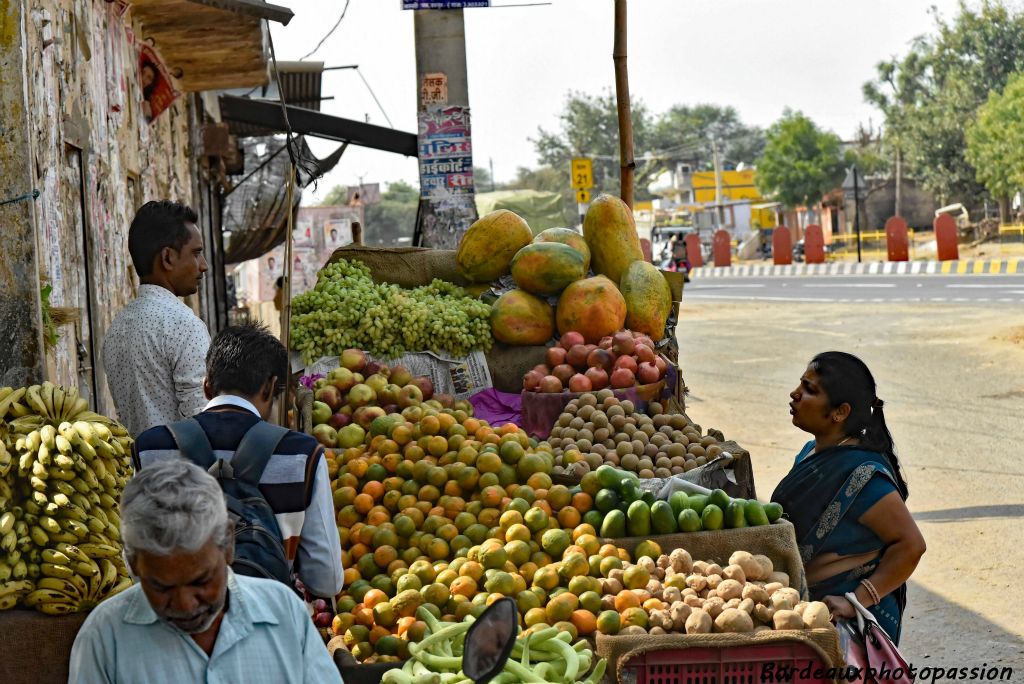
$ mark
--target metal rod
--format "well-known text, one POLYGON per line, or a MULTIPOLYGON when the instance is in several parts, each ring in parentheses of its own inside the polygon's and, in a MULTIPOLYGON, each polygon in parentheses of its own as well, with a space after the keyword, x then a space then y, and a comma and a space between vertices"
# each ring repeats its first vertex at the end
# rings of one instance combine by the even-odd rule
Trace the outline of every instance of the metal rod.
POLYGON ((634 157, 633 138, 627 64, 627 0, 615 0, 614 41, 613 58, 615 77, 620 149, 620 197, 631 210, 634 202, 634 170, 636 165, 634 157))
POLYGON ((857 240, 857 246, 858 264, 862 261, 861 233, 859 217, 859 172, 854 164, 853 169, 855 212, 854 222, 857 240))
POLYGON ((223 196, 225 198, 232 194, 238 188, 266 166, 283 151, 287 148, 287 145, 283 145, 269 157, 258 165, 255 169, 224 193, 223 196))
POLYGON ((360 65, 340 65, 338 66, 325 67, 321 70, 323 71, 344 70, 349 69, 358 69, 360 65))
MULTIPOLYGON (((280 338, 286 350, 290 350, 290 322, 293 266, 292 262, 293 224, 294 213, 293 208, 293 192, 296 176, 296 167, 294 163, 290 165, 289 182, 287 188, 287 229, 285 241, 285 275, 282 290, 281 329, 280 338)), ((288 416, 289 402, 289 393, 291 381, 291 370, 289 362, 287 377, 282 379, 285 384, 285 391, 281 400, 279 419, 279 425, 290 427, 290 422, 288 416)))

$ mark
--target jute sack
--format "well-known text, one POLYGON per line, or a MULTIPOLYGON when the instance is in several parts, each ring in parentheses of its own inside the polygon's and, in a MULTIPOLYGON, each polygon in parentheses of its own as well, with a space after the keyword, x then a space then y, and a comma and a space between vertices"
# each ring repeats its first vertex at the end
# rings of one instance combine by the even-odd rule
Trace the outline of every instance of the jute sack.
POLYGON ((845 668, 845 661, 839 645, 838 634, 834 628, 827 629, 766 631, 757 633, 737 633, 642 635, 611 636, 598 634, 596 640, 596 655, 609 659, 607 673, 615 673, 615 681, 622 681, 622 670, 631 658, 651 651, 702 648, 744 647, 787 642, 804 644, 817 653, 823 669, 834 668, 838 670, 845 668))
POLYGON ((462 285, 469 284, 458 271, 455 260, 455 251, 413 247, 399 248, 370 247, 359 245, 346 245, 334 251, 327 263, 333 263, 340 259, 357 260, 367 265, 375 282, 393 283, 409 289, 428 284, 436 278, 462 285))
POLYGON ((47 616, 33 610, 13 609, 0 612, 0 632, 3 636, 3 655, 0 659, 0 682, 7 684, 38 684, 42 682, 68 682, 70 654, 76 636, 88 614, 76 613, 63 616, 47 616))
POLYGON ((799 591, 806 600, 807 592, 803 565, 798 549, 794 527, 789 521, 782 519, 770 525, 763 526, 651 536, 650 538, 640 537, 607 538, 602 541, 624 549, 632 554, 638 544, 649 539, 657 542, 665 555, 677 548, 687 549, 693 560, 713 561, 725 568, 731 554, 736 551, 747 551, 755 555, 765 555, 773 562, 774 570, 788 573, 791 586, 799 591))

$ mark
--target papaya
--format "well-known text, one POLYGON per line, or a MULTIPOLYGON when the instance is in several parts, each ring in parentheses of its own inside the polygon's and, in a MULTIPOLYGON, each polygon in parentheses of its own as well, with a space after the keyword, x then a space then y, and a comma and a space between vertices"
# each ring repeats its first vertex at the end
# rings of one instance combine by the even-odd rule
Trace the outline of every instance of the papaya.
POLYGON ((654 534, 658 535, 674 533, 677 528, 676 518, 669 503, 663 500, 657 500, 651 506, 651 524, 654 534))
POLYGON ((617 538, 626 536, 626 515, 617 508, 608 512, 603 521, 600 531, 601 536, 605 538, 617 538))
POLYGON ((655 342, 663 337, 666 322, 672 310, 672 293, 668 282, 657 267, 647 261, 637 260, 630 264, 622 276, 619 286, 620 291, 626 303, 627 314, 624 326, 632 331, 645 333, 655 342))
POLYGON ((460 242, 456 254, 456 265, 461 275, 471 282, 489 282, 509 273, 512 259, 518 251, 532 241, 533 235, 526 221, 512 211, 502 209, 489 213, 472 224, 460 242))
POLYGON ((619 283, 628 266, 634 261, 644 259, 632 212, 628 206, 618 198, 611 195, 603 194, 596 198, 590 205, 584 218, 583 235, 591 254, 591 263, 596 274, 608 276, 614 283, 619 283))
POLYGON ((512 277, 518 287, 530 293, 541 295, 552 295, 560 293, 571 283, 585 277, 586 269, 582 254, 568 245, 551 242, 529 244, 518 251, 511 261, 511 271, 512 277))
POLYGON ((492 332, 495 338, 501 342, 512 345, 540 345, 546 343, 554 334, 554 318, 551 306, 537 297, 522 290, 515 289, 505 293, 492 306, 491 320, 492 332))
POLYGON ((645 537, 651 534, 651 510, 649 505, 640 499, 630 504, 626 514, 627 529, 629 536, 634 536, 645 537))
POLYGON ((626 318, 626 303, 616 284, 607 277, 601 275, 575 281, 565 288, 560 297, 556 309, 556 321, 560 335, 573 330, 581 333, 587 343, 596 344, 603 338, 621 330, 626 318))
POLYGON ((556 227, 558 228, 550 228, 539 233, 533 240, 534 243, 558 243, 565 244, 579 252, 584 257, 584 273, 589 272, 591 257, 590 250, 584 238, 578 231, 568 228, 556 227))

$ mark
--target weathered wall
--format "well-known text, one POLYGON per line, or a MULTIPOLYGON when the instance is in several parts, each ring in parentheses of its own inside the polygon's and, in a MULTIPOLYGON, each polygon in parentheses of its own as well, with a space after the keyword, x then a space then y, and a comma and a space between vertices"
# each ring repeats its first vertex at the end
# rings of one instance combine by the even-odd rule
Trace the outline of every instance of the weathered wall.
POLYGON ((42 193, 35 204, 40 275, 53 284, 52 305, 78 309, 80 321, 61 327, 58 345, 47 356, 49 374, 56 383, 78 384, 85 393, 95 384, 100 409, 112 411, 99 357, 103 336, 114 316, 138 291, 127 247, 127 231, 136 208, 148 200, 169 198, 192 202, 187 98, 180 98, 150 124, 143 118, 135 39, 129 15, 122 18, 115 10, 117 5, 100 0, 33 0, 26 24, 26 43, 32 184, 42 193))

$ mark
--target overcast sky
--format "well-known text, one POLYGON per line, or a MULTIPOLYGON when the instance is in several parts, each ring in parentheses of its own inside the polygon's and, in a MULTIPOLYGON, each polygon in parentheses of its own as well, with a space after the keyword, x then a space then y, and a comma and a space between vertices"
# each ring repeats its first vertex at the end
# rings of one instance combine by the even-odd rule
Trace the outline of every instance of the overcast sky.
MULTIPOLYGON (((862 101, 861 84, 872 77, 877 61, 906 53, 913 38, 933 30, 932 5, 946 18, 955 14, 957 0, 631 0, 629 4, 629 71, 631 92, 657 114, 675 104, 711 103, 734 106, 745 122, 767 127, 788 107, 801 110, 819 124, 848 139, 861 122, 880 123, 880 114, 862 101)), ((498 7, 536 0, 492 0, 493 8, 465 10, 474 164, 486 167, 491 159, 499 182, 514 178, 517 167, 538 165, 532 139, 539 126, 554 130, 569 90, 597 94, 615 87, 612 60, 613 0, 557 0, 529 7, 498 7)), ((400 10, 400 0, 351 0, 348 12, 338 29, 311 58, 331 66, 358 64, 395 129, 416 132, 416 91, 413 12, 400 10)), ((277 0, 293 9, 295 17, 287 27, 271 25, 277 54, 281 60, 297 60, 314 47, 340 15, 345 0, 277 0)), ((415 159, 351 146, 335 170, 321 181, 317 194, 307 193, 305 203, 315 203, 332 185, 419 179, 415 159)), ((347 70, 324 73, 323 95, 336 98, 322 103, 325 112, 382 125, 390 125, 356 72, 347 70)), ((334 143, 309 141, 321 157, 334 148, 334 143)))

